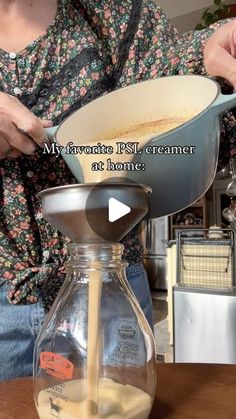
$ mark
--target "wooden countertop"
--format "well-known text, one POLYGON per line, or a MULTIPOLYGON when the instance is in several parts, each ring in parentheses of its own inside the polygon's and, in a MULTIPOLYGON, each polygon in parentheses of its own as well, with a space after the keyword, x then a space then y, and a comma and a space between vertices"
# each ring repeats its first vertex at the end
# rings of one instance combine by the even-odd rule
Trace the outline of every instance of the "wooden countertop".
MULTIPOLYGON (((157 364, 157 377, 158 381, 156 397, 150 419, 234 419, 236 416, 236 365, 176 364, 157 364)), ((32 389, 32 377, 0 383, 0 419, 38 419, 34 404, 32 389)))

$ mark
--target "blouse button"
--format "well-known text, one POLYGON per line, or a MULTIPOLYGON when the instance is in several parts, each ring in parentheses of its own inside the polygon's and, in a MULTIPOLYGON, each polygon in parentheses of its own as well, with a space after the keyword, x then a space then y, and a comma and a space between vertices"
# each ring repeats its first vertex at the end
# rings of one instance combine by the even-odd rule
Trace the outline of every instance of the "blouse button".
POLYGON ((39 212, 39 214, 38 212, 35 216, 36 220, 40 220, 43 219, 43 214, 39 212))
POLYGON ((19 95, 23 92, 22 91, 19 87, 15 87, 13 90, 13 91, 15 95, 19 95))
POLYGON ((9 54, 9 58, 14 60, 15 58, 16 60, 16 53, 14 52, 10 52, 9 54))

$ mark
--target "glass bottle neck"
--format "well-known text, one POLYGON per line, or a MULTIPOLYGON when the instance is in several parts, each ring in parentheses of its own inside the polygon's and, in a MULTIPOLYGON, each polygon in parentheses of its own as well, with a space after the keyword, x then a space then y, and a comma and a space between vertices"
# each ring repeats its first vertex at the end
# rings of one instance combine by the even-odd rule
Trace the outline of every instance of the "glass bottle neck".
POLYGON ((118 243, 90 243, 86 244, 71 244, 69 247, 70 258, 66 264, 67 269, 73 268, 94 269, 110 268, 123 269, 127 267, 127 263, 121 260, 123 252, 123 245, 118 243))

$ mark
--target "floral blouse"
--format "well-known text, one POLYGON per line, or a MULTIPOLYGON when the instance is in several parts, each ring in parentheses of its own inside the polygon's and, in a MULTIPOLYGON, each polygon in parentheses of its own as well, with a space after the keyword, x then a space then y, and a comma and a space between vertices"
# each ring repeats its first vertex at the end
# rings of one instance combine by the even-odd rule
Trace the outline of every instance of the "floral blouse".
MULTIPOLYGON (((65 117, 94 99, 114 89, 147 79, 176 74, 205 73, 203 65, 203 47, 214 28, 179 36, 177 31, 153 0, 103 0, 97 1, 59 0, 55 19, 44 34, 31 43, 23 50, 16 54, 0 50, 0 91, 16 96, 27 107, 37 116, 52 120, 55 125, 61 122, 65 117)), ((76 182, 62 158, 43 154, 39 147, 32 156, 23 155, 15 159, 6 158, 0 161, 0 281, 6 281, 9 286, 8 297, 10 304, 27 304, 34 303, 42 297, 46 307, 50 307, 64 279, 63 263, 68 256, 67 247, 69 241, 45 221, 42 215, 40 202, 35 195, 43 189, 76 182)), ((235 139, 235 120, 231 114, 226 114, 222 136, 222 154, 227 162, 230 153, 236 153, 235 139)), ((142 259, 142 250, 136 228, 122 240, 126 248, 124 256, 131 264, 142 259)))

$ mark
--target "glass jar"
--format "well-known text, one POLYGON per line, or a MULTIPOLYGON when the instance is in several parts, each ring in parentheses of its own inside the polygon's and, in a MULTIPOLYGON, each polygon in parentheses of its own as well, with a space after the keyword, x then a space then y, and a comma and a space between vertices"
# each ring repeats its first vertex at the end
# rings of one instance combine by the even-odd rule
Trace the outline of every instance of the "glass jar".
POLYGON ((40 419, 86 419, 90 418, 129 419, 147 419, 150 413, 156 388, 155 349, 153 333, 127 281, 125 271, 127 263, 121 260, 123 249, 121 244, 72 244, 70 248, 70 258, 66 265, 67 273, 66 280, 45 321, 36 343, 34 355, 34 392, 36 405, 40 419))

